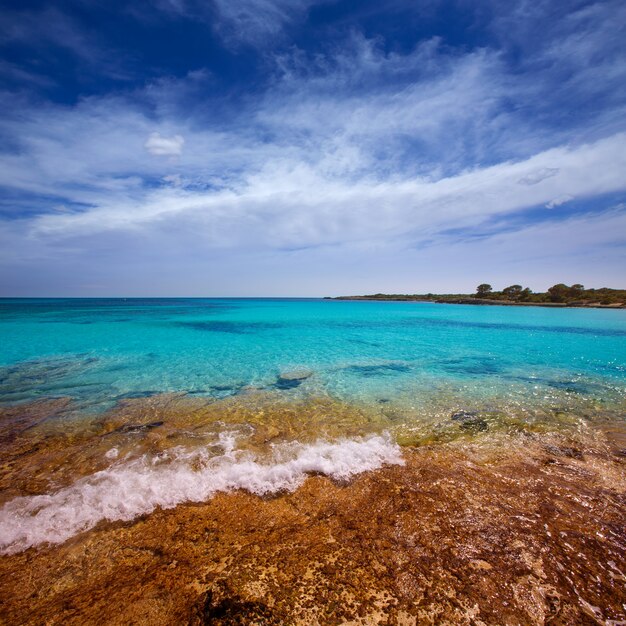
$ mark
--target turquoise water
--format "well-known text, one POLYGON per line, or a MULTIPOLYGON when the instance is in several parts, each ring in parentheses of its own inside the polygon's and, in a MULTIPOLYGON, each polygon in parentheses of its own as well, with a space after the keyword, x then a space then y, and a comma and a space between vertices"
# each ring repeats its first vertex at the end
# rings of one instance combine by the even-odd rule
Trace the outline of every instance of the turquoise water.
POLYGON ((24 403, 2 423, 3 480, 10 490, 0 511, 0 552, 14 552, 46 542, 59 543, 104 521, 125 521, 185 502, 205 501, 217 493, 245 489, 260 496, 295 490, 312 474, 323 474, 342 481, 384 465, 404 463, 403 446, 453 442, 498 446, 502 436, 533 431, 588 432, 588 420, 623 420, 626 396, 626 311, 468 306, 421 303, 266 299, 131 300, 5 300, 0 302, 0 400, 9 404, 24 403), (30 406, 30 399, 71 397, 70 408, 55 412, 63 402, 30 406), (165 392, 178 392, 180 396, 150 397, 165 392))
POLYGON ((253 388, 294 395, 325 395, 350 402, 400 405, 419 411, 434 404, 445 410, 452 405, 493 402, 499 406, 576 399, 619 406, 626 396, 626 311, 618 310, 497 307, 397 302, 336 301, 313 299, 7 299, 0 301, 0 400, 13 403, 44 397, 72 396, 79 407, 100 410, 121 399, 172 391, 219 398, 253 388), (306 370, 310 377, 286 381, 279 376, 294 370, 306 370))

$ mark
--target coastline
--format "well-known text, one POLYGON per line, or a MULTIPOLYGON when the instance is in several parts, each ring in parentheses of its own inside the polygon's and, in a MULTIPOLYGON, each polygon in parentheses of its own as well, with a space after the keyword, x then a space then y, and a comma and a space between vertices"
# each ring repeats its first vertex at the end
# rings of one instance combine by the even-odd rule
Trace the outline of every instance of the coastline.
POLYGON ((439 304, 455 304, 497 306, 541 307, 552 308, 582 308, 605 309, 626 309, 626 304, 621 303, 604 305, 599 303, 595 304, 583 304, 561 303, 546 302, 542 303, 536 302, 521 302, 501 300, 479 299, 470 297, 462 298, 443 299, 410 297, 378 297, 374 298, 365 296, 340 296, 336 297, 325 297, 324 299, 330 300, 382 302, 386 301, 411 302, 429 302, 439 304))

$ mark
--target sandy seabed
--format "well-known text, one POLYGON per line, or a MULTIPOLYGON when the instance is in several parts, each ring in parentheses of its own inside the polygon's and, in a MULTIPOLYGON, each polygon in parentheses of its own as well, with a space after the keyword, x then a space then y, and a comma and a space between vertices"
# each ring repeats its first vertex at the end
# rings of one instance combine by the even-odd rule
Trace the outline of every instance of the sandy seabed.
MULTIPOLYGON (((261 497, 242 491, 219 493, 207 502, 156 510, 129 522, 103 522, 59 545, 44 544, 0 558, 0 620, 5 624, 288 624, 460 624, 475 625, 554 624, 626 624, 626 432, 621 423, 600 422, 577 431, 496 433, 485 436, 401 448, 405 465, 389 465, 342 482, 321 475, 311 476, 294 492, 261 497)), ((12 434, 37 424, 37 410, 21 416, 18 409, 3 412, 11 427, 0 433, 0 445, 14 452, 1 468, 0 483, 11 498, 18 483, 22 494, 32 478, 34 492, 41 489, 38 473, 50 459, 49 434, 27 444, 12 434)), ((63 475, 57 467, 53 474, 62 485, 63 475)), ((48 415, 54 405, 38 409, 48 415)), ((67 446, 80 443, 78 435, 67 446)))

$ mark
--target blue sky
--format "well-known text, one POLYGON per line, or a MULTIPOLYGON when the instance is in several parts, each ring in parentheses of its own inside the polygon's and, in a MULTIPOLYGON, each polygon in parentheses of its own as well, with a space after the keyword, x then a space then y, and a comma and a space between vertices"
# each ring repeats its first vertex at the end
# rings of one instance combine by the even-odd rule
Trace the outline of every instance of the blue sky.
POLYGON ((517 282, 540 291, 557 282, 626 288, 626 5, 622 2, 469 1, 197 0, 69 0, 65 2, 0 2, 0 295, 11 296, 194 296, 331 295, 379 292, 468 292, 484 281, 498 288, 517 282))

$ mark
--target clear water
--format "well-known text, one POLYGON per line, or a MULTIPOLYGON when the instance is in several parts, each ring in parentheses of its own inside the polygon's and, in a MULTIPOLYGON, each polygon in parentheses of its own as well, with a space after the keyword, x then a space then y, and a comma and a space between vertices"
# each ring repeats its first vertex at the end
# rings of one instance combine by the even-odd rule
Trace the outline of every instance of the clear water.
POLYGON ((0 552, 14 552, 45 542, 60 542, 103 521, 131 520, 158 507, 170 508, 187 501, 205 501, 215 494, 244 488, 258 495, 294 490, 313 472, 341 480, 388 464, 403 464, 403 446, 456 440, 498 446, 502 436, 537 430, 586 432, 586 420, 611 419, 621 426, 626 405, 626 311, 468 306, 421 303, 268 299, 139 299, 135 300, 5 300, 0 302, 0 401, 13 406, 0 423, 0 454, 3 458, 0 521, 0 552), (55 413, 60 402, 28 404, 33 399, 71 397, 70 409, 55 413), (151 396, 174 391, 180 396, 151 396))
POLYGON ((314 299, 7 299, 0 301, 0 401, 17 402, 43 397, 69 396, 91 411, 106 408, 122 398, 147 396, 164 391, 218 397, 234 395, 248 388, 266 389, 293 395, 325 395, 354 403, 394 404, 419 411, 432 406, 495 402, 499 406, 576 398, 608 405, 620 405, 626 396, 626 311, 617 310, 498 307, 396 302, 335 301, 314 299), (307 370, 312 374, 306 379, 283 381, 279 375, 295 370, 307 370))

